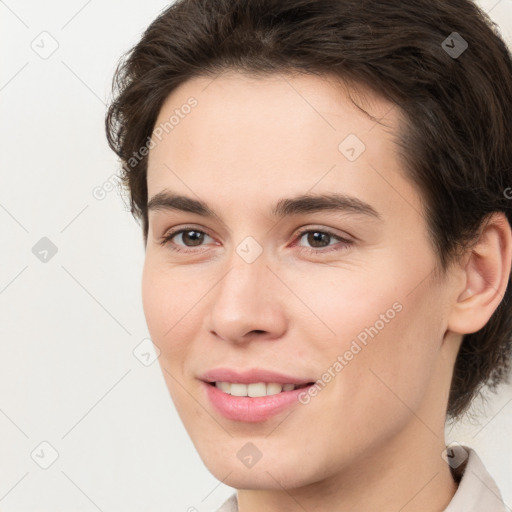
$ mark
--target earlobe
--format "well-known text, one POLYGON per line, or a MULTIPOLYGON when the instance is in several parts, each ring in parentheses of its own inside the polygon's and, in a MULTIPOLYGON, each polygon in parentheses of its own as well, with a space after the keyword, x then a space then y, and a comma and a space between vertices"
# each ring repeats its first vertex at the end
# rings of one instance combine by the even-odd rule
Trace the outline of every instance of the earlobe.
POLYGON ((458 294, 456 301, 453 306, 448 323, 448 330, 461 334, 467 334, 476 332, 485 326, 500 303, 504 295, 509 282, 512 262, 512 237, 511 228, 505 215, 499 211, 489 217, 483 224, 478 241, 471 247, 464 270, 465 286, 458 294))

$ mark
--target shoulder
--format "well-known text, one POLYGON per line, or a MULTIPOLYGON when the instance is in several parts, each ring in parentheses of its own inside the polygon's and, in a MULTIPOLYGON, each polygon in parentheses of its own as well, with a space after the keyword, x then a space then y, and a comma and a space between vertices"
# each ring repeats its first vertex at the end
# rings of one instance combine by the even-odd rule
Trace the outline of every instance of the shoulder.
POLYGON ((495 512, 506 512, 506 507, 498 487, 474 449, 460 445, 453 448, 457 456, 466 459, 462 470, 458 471, 457 480, 460 478, 457 490, 452 500, 444 512, 475 512, 483 510, 487 510, 495 512))
POLYGON ((238 506, 237 497, 236 493, 235 493, 226 500, 220 508, 216 511, 214 512, 238 512, 238 506))

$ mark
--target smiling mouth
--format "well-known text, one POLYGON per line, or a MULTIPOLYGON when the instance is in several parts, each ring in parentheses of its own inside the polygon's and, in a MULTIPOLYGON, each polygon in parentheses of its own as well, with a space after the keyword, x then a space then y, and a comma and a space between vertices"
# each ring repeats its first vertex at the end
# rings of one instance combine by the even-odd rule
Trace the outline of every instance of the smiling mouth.
POLYGON ((239 397, 250 397, 254 398, 274 395, 307 387, 315 383, 312 382, 303 384, 293 384, 267 383, 261 382, 245 384, 241 383, 233 383, 222 381, 210 382, 208 384, 215 387, 226 394, 239 397))

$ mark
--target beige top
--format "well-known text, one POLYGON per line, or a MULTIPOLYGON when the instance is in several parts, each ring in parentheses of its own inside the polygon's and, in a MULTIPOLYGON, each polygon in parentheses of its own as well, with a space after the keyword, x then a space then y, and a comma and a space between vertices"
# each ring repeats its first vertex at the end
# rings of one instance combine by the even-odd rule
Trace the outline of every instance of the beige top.
MULTIPOLYGON (((473 449, 456 445, 451 449, 455 452, 455 456, 465 457, 464 448, 469 454, 465 463, 459 466, 456 470, 452 470, 455 478, 459 483, 458 488, 447 508, 443 512, 507 512, 507 508, 504 503, 502 496, 493 479, 487 471, 481 460, 473 449)), ((215 512, 239 512, 236 493, 235 493, 215 512)))

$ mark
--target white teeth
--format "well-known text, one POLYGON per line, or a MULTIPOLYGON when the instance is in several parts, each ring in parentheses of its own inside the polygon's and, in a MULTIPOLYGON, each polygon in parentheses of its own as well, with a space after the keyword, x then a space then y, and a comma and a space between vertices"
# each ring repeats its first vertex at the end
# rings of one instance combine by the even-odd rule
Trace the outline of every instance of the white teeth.
POLYGON ((247 385, 238 383, 234 383, 230 385, 230 394, 234 396, 247 396, 247 385))
MULTIPOLYGON (((263 383, 252 383, 250 384, 245 386, 247 391, 247 395, 247 396, 252 397, 259 397, 268 395, 267 390, 267 386, 263 383)), ((232 389, 233 389, 233 384, 231 385, 232 389)), ((242 395, 242 396, 246 396, 246 395, 242 395)))
POLYGON ((267 396, 270 395, 278 394, 279 393, 283 390, 283 386, 281 384, 275 383, 271 383, 267 384, 267 396))
POLYGON ((289 391, 294 390, 297 386, 293 384, 284 384, 284 385, 277 383, 255 383, 247 384, 223 382, 216 382, 215 386, 225 393, 240 397, 248 396, 251 397, 260 397, 278 394, 283 391, 289 391))
POLYGON ((228 393, 230 392, 230 384, 227 382, 217 382, 216 385, 217 387, 223 391, 223 392, 228 393))

